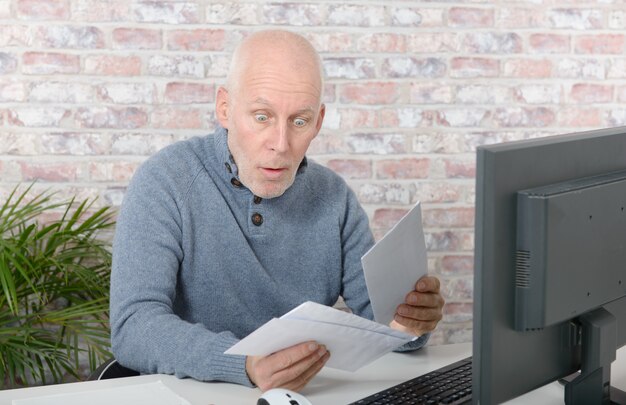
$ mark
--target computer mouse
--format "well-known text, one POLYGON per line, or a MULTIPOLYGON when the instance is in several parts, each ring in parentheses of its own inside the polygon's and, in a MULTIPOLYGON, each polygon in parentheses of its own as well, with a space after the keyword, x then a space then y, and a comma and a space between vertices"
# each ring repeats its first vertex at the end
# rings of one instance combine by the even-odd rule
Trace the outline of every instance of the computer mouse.
POLYGON ((279 388, 275 388, 264 392, 258 400, 256 405, 312 405, 312 403, 302 395, 296 392, 287 389, 279 388))

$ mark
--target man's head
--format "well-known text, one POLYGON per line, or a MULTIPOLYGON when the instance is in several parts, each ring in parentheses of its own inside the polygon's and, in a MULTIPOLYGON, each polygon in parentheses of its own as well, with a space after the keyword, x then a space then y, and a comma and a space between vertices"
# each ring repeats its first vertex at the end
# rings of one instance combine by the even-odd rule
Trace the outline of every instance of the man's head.
POLYGON ((218 89, 216 104, 216 116, 221 125, 228 130, 228 145, 239 171, 239 178, 255 195, 265 198, 281 196, 293 183, 298 168, 310 143, 320 131, 326 107, 321 103, 323 81, 321 61, 314 48, 305 38, 288 31, 258 31, 246 38, 235 51, 230 68, 226 86, 218 89))

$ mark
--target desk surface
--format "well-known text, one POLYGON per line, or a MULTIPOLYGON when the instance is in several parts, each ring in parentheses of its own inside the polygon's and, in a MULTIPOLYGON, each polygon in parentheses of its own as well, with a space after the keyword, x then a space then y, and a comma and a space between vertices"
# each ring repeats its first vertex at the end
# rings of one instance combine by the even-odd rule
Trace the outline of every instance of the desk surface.
MULTIPOLYGON (((408 354, 391 353, 353 373, 326 368, 321 371, 302 392, 313 404, 320 405, 346 404, 416 376, 433 370, 455 361, 471 355, 471 343, 426 347, 416 352, 408 354)), ((84 382, 0 391, 0 405, 10 405, 12 400, 54 394, 94 390, 155 381, 160 380, 171 389, 194 405, 254 405, 260 394, 259 390, 226 383, 204 383, 189 379, 180 379, 167 375, 146 375, 144 376, 89 382, 84 382)), ((552 383, 509 402, 509 404, 527 404, 531 403, 552 404, 563 404, 563 388, 557 383, 552 383)), ((617 358, 612 367, 612 384, 626 392, 626 346, 618 351, 617 358)))

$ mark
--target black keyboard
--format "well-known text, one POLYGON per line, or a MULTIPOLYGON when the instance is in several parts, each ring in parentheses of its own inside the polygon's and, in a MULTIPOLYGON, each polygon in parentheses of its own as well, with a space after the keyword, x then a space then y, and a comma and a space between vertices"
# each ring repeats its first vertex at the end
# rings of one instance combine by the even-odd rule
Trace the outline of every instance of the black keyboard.
POLYGON ((472 356, 461 360, 394 386, 352 403, 351 405, 395 405, 440 404, 453 405, 470 403, 472 396, 472 356))

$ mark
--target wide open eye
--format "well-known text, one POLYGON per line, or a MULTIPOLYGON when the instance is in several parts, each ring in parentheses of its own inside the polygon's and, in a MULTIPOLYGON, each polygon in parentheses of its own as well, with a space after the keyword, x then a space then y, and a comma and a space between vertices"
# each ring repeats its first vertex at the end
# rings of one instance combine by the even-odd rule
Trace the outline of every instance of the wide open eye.
POLYGON ((255 120, 258 122, 264 122, 268 121, 269 117, 265 114, 255 114, 255 120))
POLYGON ((303 127, 307 124, 307 120, 301 118, 297 118, 293 120, 293 124, 297 127, 303 127))

